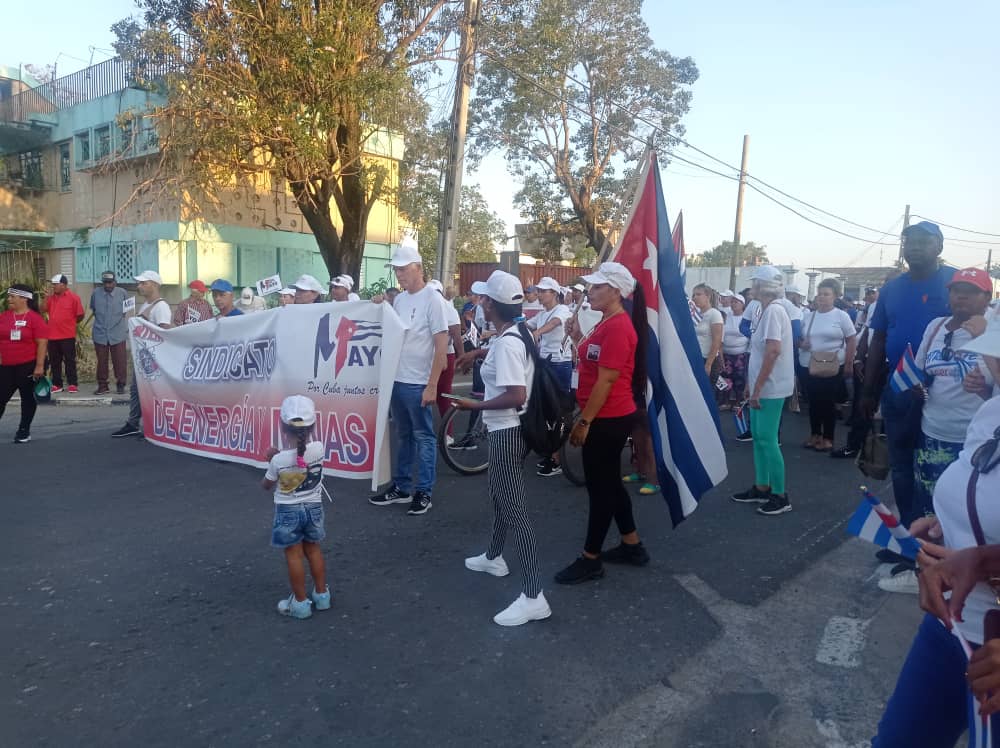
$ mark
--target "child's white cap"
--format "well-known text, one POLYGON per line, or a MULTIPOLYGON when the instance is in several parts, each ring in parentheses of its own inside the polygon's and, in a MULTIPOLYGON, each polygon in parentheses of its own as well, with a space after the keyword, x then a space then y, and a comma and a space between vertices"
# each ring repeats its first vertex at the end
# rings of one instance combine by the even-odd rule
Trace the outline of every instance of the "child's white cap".
POLYGON ((283 423, 292 426, 312 426, 315 422, 316 418, 315 411, 315 405, 311 399, 307 397, 299 395, 293 395, 284 399, 281 406, 280 416, 283 423))

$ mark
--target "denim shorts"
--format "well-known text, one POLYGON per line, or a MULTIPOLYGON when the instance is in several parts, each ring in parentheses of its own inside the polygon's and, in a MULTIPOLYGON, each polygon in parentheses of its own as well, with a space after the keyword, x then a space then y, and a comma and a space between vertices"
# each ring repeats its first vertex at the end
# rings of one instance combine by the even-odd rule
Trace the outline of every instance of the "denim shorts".
POLYGON ((287 548, 303 542, 317 543, 325 538, 324 519, 324 512, 322 503, 299 503, 297 504, 275 504, 274 518, 272 531, 271 546, 279 548, 287 548))

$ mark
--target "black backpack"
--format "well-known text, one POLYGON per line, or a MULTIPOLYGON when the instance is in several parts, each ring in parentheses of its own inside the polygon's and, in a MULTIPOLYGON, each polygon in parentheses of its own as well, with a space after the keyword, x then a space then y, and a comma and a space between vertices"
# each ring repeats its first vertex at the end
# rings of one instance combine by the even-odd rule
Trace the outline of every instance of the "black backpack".
POLYGON ((572 428, 572 417, 574 406, 574 399, 571 393, 563 390, 558 377, 553 370, 550 358, 541 359, 533 338, 526 338, 518 331, 515 335, 521 339, 534 365, 534 371, 530 396, 524 413, 520 417, 523 437, 529 448, 543 457, 548 457, 558 451, 567 439, 572 428))

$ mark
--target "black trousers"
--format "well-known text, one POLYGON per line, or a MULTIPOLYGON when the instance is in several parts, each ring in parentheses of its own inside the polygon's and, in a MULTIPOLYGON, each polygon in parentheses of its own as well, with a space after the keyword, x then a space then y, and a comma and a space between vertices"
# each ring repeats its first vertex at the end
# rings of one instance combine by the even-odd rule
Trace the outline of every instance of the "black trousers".
POLYGON ((585 479, 589 497, 589 513, 587 534, 584 550, 592 555, 600 553, 612 520, 616 522, 619 532, 623 535, 636 531, 630 497, 621 480, 621 453, 634 425, 634 413, 623 417, 593 419, 582 450, 585 479))
POLYGON ((48 340, 48 352, 52 373, 52 382, 54 387, 63 387, 63 363, 65 363, 66 384, 75 386, 78 384, 76 354, 76 342, 75 338, 68 339, 48 340))
POLYGON ((34 393, 34 381, 32 376, 35 368, 35 361, 12 365, 0 365, 0 418, 2 418, 6 406, 15 392, 19 392, 21 399, 21 407, 19 431, 25 432, 29 431, 37 406, 34 393))
POLYGON ((842 400, 844 391, 843 365, 837 375, 825 378, 812 376, 806 371, 806 384, 808 399, 811 434, 829 441, 833 440, 836 421, 836 404, 842 400))

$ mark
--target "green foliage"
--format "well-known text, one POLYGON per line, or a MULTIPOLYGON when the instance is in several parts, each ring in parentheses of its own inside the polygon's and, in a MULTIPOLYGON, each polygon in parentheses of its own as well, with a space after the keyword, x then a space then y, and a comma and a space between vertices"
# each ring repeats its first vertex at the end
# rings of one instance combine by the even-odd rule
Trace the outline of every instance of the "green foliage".
POLYGON ((379 279, 372 282, 370 285, 359 290, 359 296, 363 299, 370 299, 375 296, 384 294, 389 286, 389 282, 385 279, 379 279))
MULTIPOLYGON (((730 241, 723 241, 722 243, 702 253, 688 256, 686 264, 690 267, 730 267, 734 254, 734 249, 736 245, 730 241)), ((751 266, 769 264, 769 260, 767 256, 766 246, 762 245, 758 246, 751 242, 740 244, 739 261, 739 266, 751 266)))
POLYGON ((357 277, 364 248, 368 216, 374 203, 390 193, 392 167, 387 161, 370 157, 371 144, 389 131, 406 132, 414 121, 422 121, 423 107, 415 88, 451 33, 450 4, 441 0, 362 0, 340 3, 293 0, 266 3, 255 0, 138 0, 142 16, 116 23, 117 50, 140 74, 149 59, 176 59, 179 71, 159 83, 169 99, 155 112, 161 155, 158 171, 146 188, 165 187, 196 202, 219 202, 237 185, 251 190, 263 174, 285 180, 312 231, 331 274, 347 272, 357 277))
POLYGON ((525 184, 516 201, 529 220, 551 227, 563 225, 568 217, 576 220, 593 248, 602 248, 607 230, 623 220, 630 172, 641 156, 647 142, 663 154, 670 143, 668 133, 683 134, 680 119, 688 109, 691 95, 687 89, 699 75, 691 58, 678 59, 655 47, 641 15, 641 0, 532 0, 500 13, 486 14, 480 28, 484 59, 473 106, 472 155, 474 160, 497 148, 504 149, 510 171, 525 184))
MULTIPOLYGON (((449 126, 448 122, 439 122, 433 127, 410 131, 407 137, 407 157, 401 165, 399 207, 401 215, 417 230, 419 238, 418 245, 425 267, 432 268, 436 265, 439 235, 439 226, 445 171, 447 166, 449 126)), ((496 260, 495 244, 502 244, 506 237, 506 227, 502 219, 492 211, 476 185, 466 185, 462 187, 458 226, 455 241, 457 262, 491 262, 496 260)))

